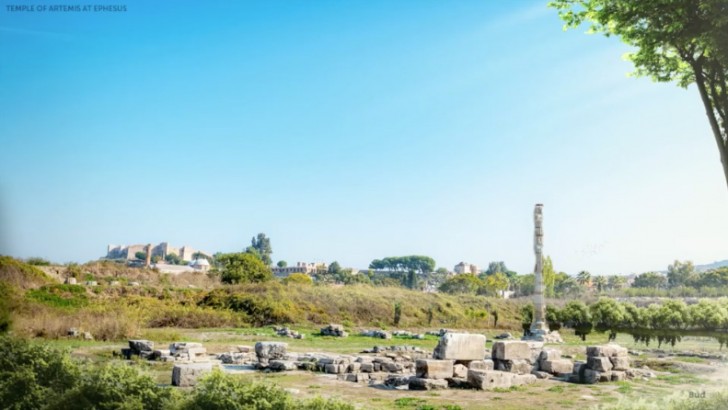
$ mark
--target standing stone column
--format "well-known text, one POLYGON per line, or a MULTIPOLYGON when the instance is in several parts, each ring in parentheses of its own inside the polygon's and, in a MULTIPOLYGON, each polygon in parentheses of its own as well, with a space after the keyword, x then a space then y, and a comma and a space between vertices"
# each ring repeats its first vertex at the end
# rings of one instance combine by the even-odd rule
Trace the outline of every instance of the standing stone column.
POLYGON ((534 211, 534 223, 535 227, 534 236, 534 249, 536 260, 534 272, 534 311, 533 320, 530 330, 533 335, 541 334, 542 335, 548 333, 548 327, 545 318, 545 305, 544 294, 543 271, 543 230, 542 223, 543 221, 542 204, 536 204, 534 211))

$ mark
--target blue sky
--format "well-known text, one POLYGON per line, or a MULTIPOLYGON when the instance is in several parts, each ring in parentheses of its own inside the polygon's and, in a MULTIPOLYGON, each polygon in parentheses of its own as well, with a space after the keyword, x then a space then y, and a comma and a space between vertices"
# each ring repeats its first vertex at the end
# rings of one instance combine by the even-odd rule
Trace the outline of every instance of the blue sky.
POLYGON ((728 258, 727 194, 718 155, 697 92, 626 76, 632 66, 621 58, 628 49, 615 39, 586 35, 583 29, 564 32, 555 11, 545 7, 545 2, 419 1, 366 1, 125 2, 124 13, 24 12, 0 11, 0 141, 4 150, 0 166, 0 253, 19 257, 42 256, 59 262, 92 260, 104 255, 106 245, 165 241, 211 251, 235 251, 244 248, 259 231, 271 236, 274 260, 339 262, 345 266, 365 268, 372 259, 403 254, 426 254, 449 269, 461 260, 482 265, 497 259, 523 274, 532 269, 532 208, 537 201, 545 204, 545 248, 557 269, 573 274, 584 268, 597 275, 663 269, 675 258, 703 263, 728 258))

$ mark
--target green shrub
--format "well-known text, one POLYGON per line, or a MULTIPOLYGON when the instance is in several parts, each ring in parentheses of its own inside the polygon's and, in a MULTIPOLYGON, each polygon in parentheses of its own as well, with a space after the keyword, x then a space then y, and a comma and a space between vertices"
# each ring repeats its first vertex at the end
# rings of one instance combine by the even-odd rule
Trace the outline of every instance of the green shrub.
POLYGON ((48 407, 52 409, 81 409, 108 410, 117 409, 160 410, 172 407, 176 400, 175 391, 170 388, 159 387, 155 381, 149 376, 140 374, 138 370, 126 364, 116 365, 108 364, 104 366, 88 369, 80 374, 76 386, 65 394, 55 403, 51 402, 48 407))
POLYGON ((31 344, 25 340, 4 337, 0 339, 0 401, 4 408, 10 408, 20 410, 45 408, 45 403, 57 403, 65 393, 73 388, 78 378, 80 372, 78 366, 69 360, 68 355, 41 345, 31 344))
POLYGON ((183 409, 188 410, 244 410, 259 409, 286 410, 292 407, 292 401, 288 393, 279 387, 273 385, 258 383, 247 383, 219 371, 215 371, 200 380, 187 402, 183 405, 183 409))
POLYGON ((74 285, 56 284, 43 286, 38 289, 29 290, 26 294, 27 298, 53 307, 64 308, 78 308, 88 305, 88 299, 86 295, 86 291, 84 287, 79 285, 74 285))

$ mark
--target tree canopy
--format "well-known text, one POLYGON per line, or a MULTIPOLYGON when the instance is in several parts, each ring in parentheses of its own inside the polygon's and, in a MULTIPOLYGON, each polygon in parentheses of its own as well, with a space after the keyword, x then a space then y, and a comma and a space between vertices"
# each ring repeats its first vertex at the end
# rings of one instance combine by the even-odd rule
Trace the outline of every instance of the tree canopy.
POLYGON ((263 233, 259 233, 256 237, 252 237, 251 244, 246 250, 247 253, 253 254, 257 256, 263 261, 266 266, 270 266, 272 263, 271 255, 273 254, 270 239, 263 233))
POLYGON ((272 279, 273 275, 269 267, 264 264, 258 257, 250 253, 234 253, 222 254, 216 257, 216 261, 220 264, 220 278, 223 283, 233 284, 251 282, 262 282, 272 279))
POLYGON ((685 89, 691 84, 696 84, 715 140, 718 146, 727 185, 728 183, 728 2, 723 0, 555 0, 548 4, 557 9, 567 28, 573 28, 585 23, 590 24, 590 33, 601 33, 607 36, 616 35, 637 50, 628 56, 636 68, 635 75, 648 76, 659 82, 675 82, 685 89))
POLYGON ((380 260, 376 259, 371 262, 369 266, 370 269, 404 272, 414 272, 420 274, 425 274, 434 270, 436 265, 435 260, 428 256, 410 255, 411 256, 391 257, 386 257, 380 260))

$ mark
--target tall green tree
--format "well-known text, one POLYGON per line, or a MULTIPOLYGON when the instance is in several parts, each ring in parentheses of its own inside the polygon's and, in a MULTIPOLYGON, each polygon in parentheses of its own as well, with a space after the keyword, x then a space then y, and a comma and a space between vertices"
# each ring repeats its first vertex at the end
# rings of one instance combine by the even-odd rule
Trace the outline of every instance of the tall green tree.
POLYGON ((676 259, 673 264, 669 265, 667 274, 668 284, 671 287, 675 287, 684 285, 688 283, 688 282, 694 274, 695 270, 692 262, 690 261, 681 262, 676 259))
POLYGON ((583 287, 587 287, 591 282, 591 275, 588 271, 582 270, 584 271, 580 271, 577 275, 577 283, 583 287))
POLYGON ((635 75, 648 76, 659 82, 675 82, 684 89, 694 83, 697 87, 714 138, 717 144, 727 185, 728 176, 728 1, 724 0, 555 0, 548 4, 557 9, 566 26, 573 28, 585 23, 590 24, 590 32, 601 33, 607 36, 615 35, 637 50, 628 56, 635 66, 635 75))
POLYGON ((220 278, 223 283, 234 284, 252 282, 261 282, 269 280, 273 278, 272 271, 256 256, 250 253, 234 253, 222 254, 216 257, 216 261, 220 264, 220 278))
POLYGON ((667 282, 667 278, 663 275, 657 272, 645 272, 635 277, 632 287, 641 288, 653 288, 657 289, 666 287, 667 282))
POLYGON ((263 233, 259 233, 256 237, 252 237, 251 244, 246 250, 246 252, 256 255, 263 261, 266 266, 270 266, 272 263, 271 255, 273 254, 270 239, 263 233))
POLYGON ((594 279, 594 284, 597 289, 598 292, 601 292, 606 289, 608 283, 607 279, 603 276, 596 276, 594 279))

